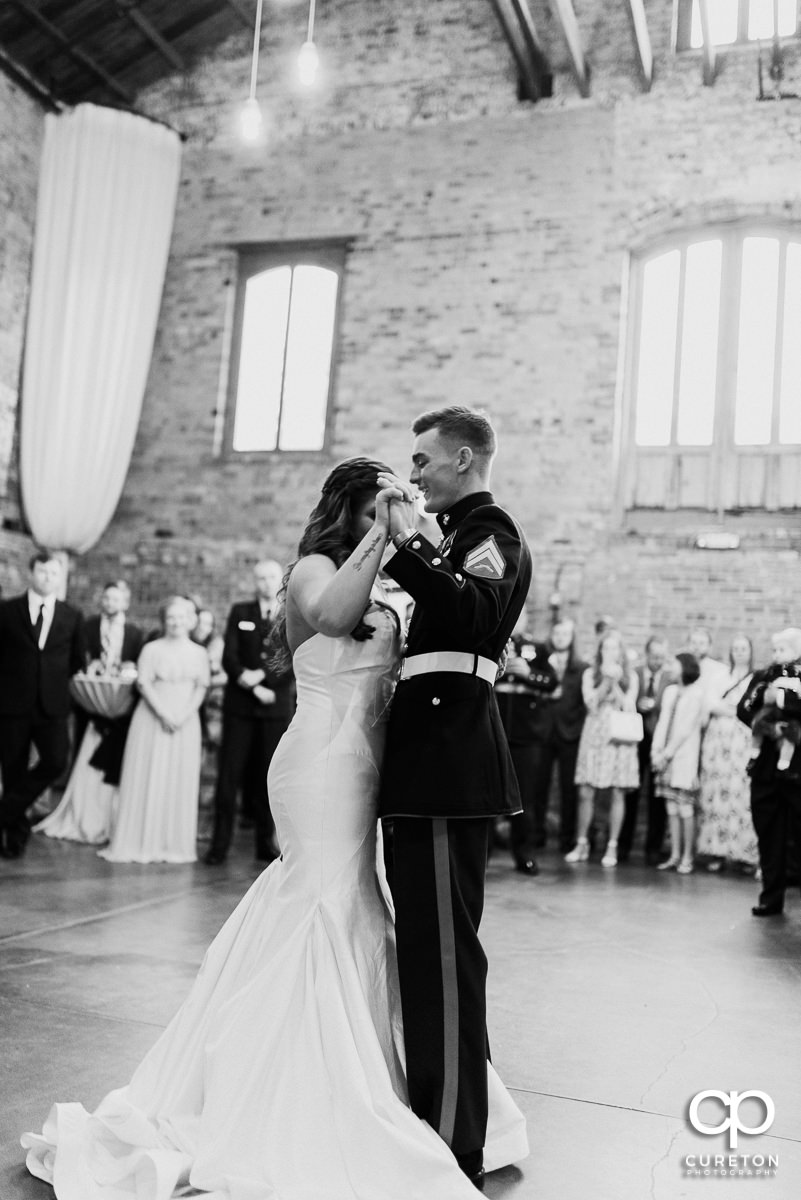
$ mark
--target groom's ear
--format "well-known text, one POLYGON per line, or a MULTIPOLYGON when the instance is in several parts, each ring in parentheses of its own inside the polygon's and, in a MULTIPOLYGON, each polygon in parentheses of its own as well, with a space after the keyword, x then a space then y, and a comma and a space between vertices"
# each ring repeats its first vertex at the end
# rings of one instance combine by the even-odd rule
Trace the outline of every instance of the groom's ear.
POLYGON ((468 446, 463 446, 459 448, 457 458, 457 473, 463 473, 469 469, 473 461, 473 450, 468 446))

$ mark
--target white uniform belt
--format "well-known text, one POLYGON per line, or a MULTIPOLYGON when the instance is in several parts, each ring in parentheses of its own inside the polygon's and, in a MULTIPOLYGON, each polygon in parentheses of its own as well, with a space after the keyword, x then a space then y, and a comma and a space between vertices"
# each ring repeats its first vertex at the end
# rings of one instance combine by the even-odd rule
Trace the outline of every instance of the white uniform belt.
POLYGON ((420 675, 436 672, 451 672, 475 675, 489 683, 494 684, 498 670, 497 662, 472 653, 453 651, 440 651, 413 655, 403 659, 400 678, 404 680, 420 675))

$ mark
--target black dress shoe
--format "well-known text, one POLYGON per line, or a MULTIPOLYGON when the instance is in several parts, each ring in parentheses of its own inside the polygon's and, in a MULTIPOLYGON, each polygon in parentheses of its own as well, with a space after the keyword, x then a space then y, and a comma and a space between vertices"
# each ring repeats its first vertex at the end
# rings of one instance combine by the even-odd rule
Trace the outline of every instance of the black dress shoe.
POLYGON ((769 905, 760 903, 752 907, 752 914, 756 917, 766 917, 776 915, 781 915, 783 912, 783 905, 779 905, 773 904, 769 905))
POLYGON ((223 864, 226 858, 226 854, 212 849, 208 851, 203 860, 206 865, 214 866, 223 864))
POLYGON ((479 1171, 469 1176, 468 1177, 470 1181, 479 1191, 483 1192, 485 1183, 485 1169, 483 1166, 479 1171))
POLYGON ((516 860, 515 868, 517 872, 533 877, 539 874, 539 866, 533 858, 516 860))
POLYGON ((259 845, 256 847, 255 856, 256 861, 269 864, 277 859, 279 855, 271 845, 267 844, 265 845, 259 845))

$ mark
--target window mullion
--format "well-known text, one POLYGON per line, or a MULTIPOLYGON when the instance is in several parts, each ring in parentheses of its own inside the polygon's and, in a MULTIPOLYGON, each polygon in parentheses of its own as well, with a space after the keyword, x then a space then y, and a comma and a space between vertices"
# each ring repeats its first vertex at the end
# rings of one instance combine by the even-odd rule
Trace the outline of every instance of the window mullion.
POLYGON ((673 401, 671 418, 670 445, 675 448, 677 441, 678 415, 680 396, 682 347, 684 316, 684 304, 686 281, 687 246, 681 249, 679 282, 676 319, 676 328, 673 389, 673 401))
POLYGON ((780 406, 782 387, 783 341, 784 327, 784 315, 786 284, 787 245, 788 240, 786 236, 779 238, 780 248, 776 303, 777 303, 772 408, 771 431, 771 448, 778 447, 780 438, 780 406))
POLYGON ((296 269, 294 265, 291 270, 289 292, 287 300, 287 316, 285 325, 279 407, 277 427, 276 449, 281 449, 282 420, 283 420, 287 362, 289 341, 292 318, 292 302, 296 269))
POLYGON ((739 0, 737 42, 748 42, 748 33, 750 9, 750 0, 739 0))
POLYGON ((726 507, 727 491, 734 497, 735 489, 734 482, 738 473, 738 461, 734 440, 739 318, 742 271, 742 238, 739 232, 725 234, 721 279, 721 300, 718 365, 719 369, 716 402, 716 419, 714 441, 717 459, 717 487, 716 506, 720 512, 726 507))

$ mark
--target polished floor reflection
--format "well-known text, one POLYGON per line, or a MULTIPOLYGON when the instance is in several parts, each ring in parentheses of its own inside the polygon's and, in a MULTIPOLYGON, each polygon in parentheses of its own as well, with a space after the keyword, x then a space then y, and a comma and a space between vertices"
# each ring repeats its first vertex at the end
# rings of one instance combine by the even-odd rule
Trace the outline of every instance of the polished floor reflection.
MULTIPOLYGON (((483 937, 490 961, 490 1034, 494 1061, 528 1118, 533 1155, 519 1167, 488 1177, 486 1195, 507 1200, 722 1200, 789 1200, 801 1191, 801 900, 795 890, 783 917, 756 920, 749 911, 758 891, 754 881, 731 875, 659 873, 633 862, 610 872, 593 863, 570 868, 546 851, 539 878, 517 875, 501 852, 490 863, 483 937), (735 1151, 726 1133, 700 1134, 687 1119, 692 1097, 705 1090, 766 1092, 776 1109, 773 1124, 762 1134, 741 1133, 735 1151), (687 1175, 687 1156, 702 1164, 700 1176, 687 1175)), ((90 1107, 125 1080, 184 996, 208 943, 257 872, 247 836, 226 866, 127 866, 105 863, 88 847, 35 837, 24 860, 0 862, 0 1200, 35 1200, 51 1193, 24 1171, 18 1133, 40 1126, 53 1100, 80 1100, 90 1107)), ((764 1120, 764 1107, 753 1097, 740 1106, 741 1125, 756 1126, 764 1120)), ((710 1098, 698 1111, 706 1125, 720 1125, 730 1112, 710 1098)))

